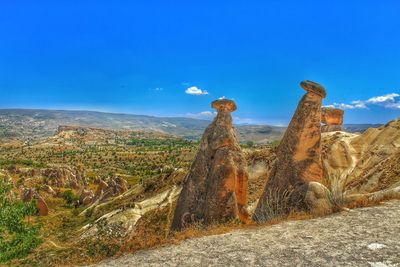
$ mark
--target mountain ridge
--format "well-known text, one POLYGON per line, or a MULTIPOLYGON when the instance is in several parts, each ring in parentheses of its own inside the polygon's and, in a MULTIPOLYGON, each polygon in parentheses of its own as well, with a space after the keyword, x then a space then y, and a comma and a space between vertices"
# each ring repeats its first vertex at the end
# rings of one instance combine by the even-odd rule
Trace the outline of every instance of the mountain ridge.
MULTIPOLYGON (((81 110, 45 109, 30 109, 8 108, 6 109, 0 109, 0 140, 6 140, 15 139, 24 140, 28 140, 44 138, 54 135, 60 125, 70 125, 87 127, 104 128, 117 130, 120 129, 144 131, 154 131, 173 135, 190 140, 198 140, 201 136, 205 128, 210 124, 210 120, 185 117, 160 117, 148 115, 117 113, 111 113, 99 111, 81 110)), ((281 139, 286 127, 279 126, 248 124, 236 124, 235 127, 238 138, 241 142, 252 141, 258 143, 266 143, 281 139)), ((363 131, 371 126, 376 127, 377 125, 367 124, 361 125, 357 125, 343 126, 350 131, 363 131)))

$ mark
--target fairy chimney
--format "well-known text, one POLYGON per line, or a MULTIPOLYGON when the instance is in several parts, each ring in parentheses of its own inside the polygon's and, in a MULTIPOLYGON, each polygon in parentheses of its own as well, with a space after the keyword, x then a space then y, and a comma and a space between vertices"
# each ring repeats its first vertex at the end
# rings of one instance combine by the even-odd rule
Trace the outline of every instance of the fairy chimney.
POLYGON ((248 176, 246 162, 234 132, 231 113, 236 110, 236 105, 232 100, 224 99, 213 101, 211 106, 218 112, 215 118, 205 131, 201 140, 200 147, 188 174, 184 182, 182 191, 177 202, 172 227, 175 230, 180 230, 194 223, 201 223, 206 225, 234 219, 238 219, 243 222, 247 222, 249 219, 247 211, 247 190, 248 176))
POLYGON ((307 93, 302 97, 280 144, 277 150, 277 160, 268 179, 262 195, 258 203, 253 219, 260 222, 269 220, 274 217, 287 214, 292 210, 302 209, 319 210, 323 211, 327 209, 326 205, 328 205, 325 196, 326 188, 321 184, 323 173, 321 157, 321 111, 322 99, 326 97, 325 89, 319 84, 309 81, 304 81, 299 84, 307 93))

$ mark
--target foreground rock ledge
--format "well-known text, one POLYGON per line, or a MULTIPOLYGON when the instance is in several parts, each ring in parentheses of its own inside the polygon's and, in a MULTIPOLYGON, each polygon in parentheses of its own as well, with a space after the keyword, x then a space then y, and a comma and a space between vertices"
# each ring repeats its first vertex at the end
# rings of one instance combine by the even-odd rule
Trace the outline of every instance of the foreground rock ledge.
POLYGON ((212 102, 212 107, 217 110, 218 114, 212 123, 207 128, 201 140, 200 147, 187 177, 184 182, 182 191, 178 200, 172 225, 172 230, 179 230, 188 226, 194 223, 201 223, 206 225, 217 222, 238 219, 243 222, 247 222, 249 218, 248 214, 246 210, 247 204, 247 190, 248 176, 246 162, 243 156, 232 125, 232 118, 230 113, 236 110, 236 104, 231 100, 223 99, 212 102))
POLYGON ((326 95, 324 88, 319 84, 309 81, 304 81, 299 85, 307 92, 300 101, 293 117, 277 150, 277 160, 268 179, 263 193, 259 201, 255 212, 253 216, 253 220, 260 222, 266 221, 278 216, 286 214, 292 210, 305 209, 320 210, 317 212, 325 212, 328 204, 325 197, 327 190, 321 183, 323 174, 321 155, 321 112, 322 100, 326 95))
POLYGON ((400 233, 400 201, 396 200, 388 202, 381 206, 357 209, 311 220, 297 221, 288 221, 275 225, 235 231, 226 234, 190 239, 176 245, 166 246, 152 250, 140 251, 134 254, 128 254, 116 259, 106 260, 97 266, 239 266, 332 266, 400 266, 400 235, 395 233, 400 233))

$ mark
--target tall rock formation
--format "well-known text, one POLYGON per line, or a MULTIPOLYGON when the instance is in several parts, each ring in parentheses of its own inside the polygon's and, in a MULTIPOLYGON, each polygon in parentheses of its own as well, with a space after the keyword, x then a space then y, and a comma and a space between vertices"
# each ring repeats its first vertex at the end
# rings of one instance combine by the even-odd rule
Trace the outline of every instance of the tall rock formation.
POLYGON ((308 209, 324 211, 327 207, 326 194, 327 189, 321 184, 323 173, 321 157, 321 110, 322 100, 326 95, 324 88, 319 84, 309 81, 304 81, 299 84, 307 92, 300 101, 293 117, 277 150, 277 159, 275 164, 268 179, 263 193, 259 201, 253 217, 254 221, 267 221, 274 217, 288 214, 291 210, 302 209, 308 209))
POLYGON ((231 112, 236 111, 236 105, 232 100, 223 99, 212 102, 212 108, 216 109, 218 113, 215 119, 208 127, 202 137, 199 149, 189 172, 184 182, 182 191, 178 200, 171 229, 179 230, 194 223, 201 223, 207 225, 213 223, 234 219, 238 219, 243 222, 247 222, 249 219, 247 211, 247 187, 248 179, 247 166, 234 132, 232 121, 231 112))
POLYGON ((322 132, 327 132, 340 131, 342 130, 341 126, 343 122, 343 120, 344 110, 336 108, 331 108, 326 107, 322 108, 322 115, 321 119, 323 124, 326 124, 322 126, 322 132))

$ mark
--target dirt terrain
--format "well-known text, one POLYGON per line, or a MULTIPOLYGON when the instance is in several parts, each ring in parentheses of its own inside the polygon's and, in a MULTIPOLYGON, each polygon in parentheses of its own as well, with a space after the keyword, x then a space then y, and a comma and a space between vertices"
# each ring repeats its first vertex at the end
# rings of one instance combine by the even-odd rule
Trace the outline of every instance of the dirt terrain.
POLYGON ((346 211, 329 216, 310 220, 298 221, 289 221, 272 226, 259 227, 231 232, 226 234, 199 238, 184 241, 179 244, 141 252, 102 262, 97 266, 255 266, 400 266, 400 200, 393 200, 380 206, 370 207, 346 211))

